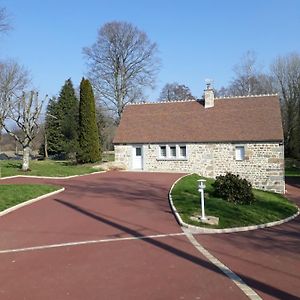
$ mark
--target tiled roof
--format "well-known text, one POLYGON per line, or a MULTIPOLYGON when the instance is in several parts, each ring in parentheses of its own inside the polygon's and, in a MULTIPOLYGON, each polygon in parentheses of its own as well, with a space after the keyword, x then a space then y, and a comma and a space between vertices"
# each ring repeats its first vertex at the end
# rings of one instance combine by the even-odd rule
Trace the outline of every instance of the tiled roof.
POLYGON ((202 142, 229 142, 262 141, 283 141, 283 134, 279 98, 275 95, 265 95, 261 96, 237 97, 231 98, 215 99, 215 103, 214 107, 205 109, 203 101, 189 101, 141 104, 133 104, 125 107, 121 120, 114 139, 114 144, 127 143, 159 143, 202 142))

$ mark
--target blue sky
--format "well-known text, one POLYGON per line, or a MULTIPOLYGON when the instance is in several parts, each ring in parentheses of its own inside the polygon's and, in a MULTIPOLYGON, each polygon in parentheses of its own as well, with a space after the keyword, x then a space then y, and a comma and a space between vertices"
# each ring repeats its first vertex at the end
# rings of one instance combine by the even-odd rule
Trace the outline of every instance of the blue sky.
POLYGON ((276 56, 287 54, 294 51, 300 53, 300 1, 296 0, 236 0, 194 1, 162 0, 142 1, 88 0, 84 1, 58 0, 45 1, 37 0, 0 0, 0 6, 7 8, 14 28, 10 33, 0 38, 0 58, 13 58, 30 70, 33 80, 34 87, 40 90, 40 94, 52 96, 57 94, 67 78, 71 77, 75 86, 79 85, 81 78, 87 71, 82 51, 83 47, 92 45, 96 40, 97 29, 107 22, 114 20, 128 21, 147 33, 151 40, 157 43, 162 64, 157 80, 157 89, 148 92, 149 100, 156 100, 164 83, 176 81, 189 86, 195 96, 200 97, 205 86, 204 80, 212 77, 217 88, 228 83, 233 77, 232 68, 247 50, 255 51, 260 64, 267 67, 276 56))

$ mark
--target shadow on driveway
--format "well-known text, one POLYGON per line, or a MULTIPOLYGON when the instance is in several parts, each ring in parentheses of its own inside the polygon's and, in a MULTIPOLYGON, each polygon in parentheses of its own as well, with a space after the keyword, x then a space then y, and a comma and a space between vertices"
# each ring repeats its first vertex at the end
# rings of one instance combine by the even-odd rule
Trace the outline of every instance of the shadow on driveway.
MULTIPOLYGON (((209 262, 202 259, 196 256, 187 253, 179 249, 166 244, 158 240, 152 238, 143 239, 141 240, 166 251, 183 259, 219 274, 219 275, 226 276, 226 275, 209 262)), ((125 226, 112 221, 108 219, 90 212, 83 208, 77 205, 58 199, 53 200, 76 211, 100 222, 118 229, 123 231, 135 237, 138 237, 142 235, 141 233, 135 230, 129 228, 125 226)), ((258 290, 276 298, 283 299, 299 300, 299 297, 277 288, 266 283, 261 282, 253 278, 238 274, 248 285, 254 289, 258 290)))

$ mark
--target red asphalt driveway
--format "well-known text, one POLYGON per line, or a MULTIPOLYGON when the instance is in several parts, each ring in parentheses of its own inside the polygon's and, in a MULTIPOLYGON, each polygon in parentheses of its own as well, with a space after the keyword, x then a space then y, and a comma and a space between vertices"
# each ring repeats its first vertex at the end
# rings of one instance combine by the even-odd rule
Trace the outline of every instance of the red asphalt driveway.
MULTIPOLYGON (((167 197, 170 186, 181 174, 120 172, 110 172, 63 180, 20 178, 4 180, 0 183, 44 183, 61 185, 67 189, 63 192, 20 209, 0 218, 0 250, 28 248, 21 252, 0 253, 0 299, 63 299, 248 299, 238 287, 195 249, 182 232, 175 220, 169 206, 167 197), (38 249, 27 249, 32 247, 94 240, 99 242, 77 245, 38 249), (143 236, 148 238, 123 240, 126 238, 143 236), (111 239, 105 242, 98 241, 111 239)), ((268 229, 236 234, 214 235, 197 235, 196 237, 209 251, 240 276, 265 299, 298 299, 300 283, 299 273, 300 223, 298 219, 286 224, 268 229)), ((299 200, 299 186, 290 194, 299 200)))
MULTIPOLYGON (((287 223, 269 228, 239 233, 207 235, 196 235, 197 241, 238 275, 264 299, 282 299, 287 300, 300 299, 300 216, 287 223)), ((300 178, 286 178, 287 197, 296 203, 300 207, 300 178)))

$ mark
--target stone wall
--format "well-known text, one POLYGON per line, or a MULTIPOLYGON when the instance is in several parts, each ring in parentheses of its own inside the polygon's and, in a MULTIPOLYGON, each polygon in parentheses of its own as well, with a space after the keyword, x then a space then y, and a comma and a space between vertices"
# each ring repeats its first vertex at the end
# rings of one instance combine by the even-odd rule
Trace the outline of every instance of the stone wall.
POLYGON ((116 162, 124 165, 125 168, 130 170, 131 169, 132 161, 132 146, 130 145, 116 145, 114 146, 115 160, 116 162))
MULTIPOLYGON (((227 172, 231 172, 249 180, 256 188, 272 191, 279 193, 284 193, 285 189, 284 176, 284 147, 278 143, 250 143, 238 144, 245 146, 245 159, 240 161, 235 159, 235 148, 237 144, 229 143, 194 143, 192 144, 187 144, 187 159, 158 159, 159 145, 152 144, 148 145, 143 145, 143 170, 149 171, 194 172, 206 177, 214 178, 219 175, 223 175, 227 172)), ((131 169, 132 153, 132 147, 129 145, 115 145, 115 160, 124 163, 128 169, 131 169)))

